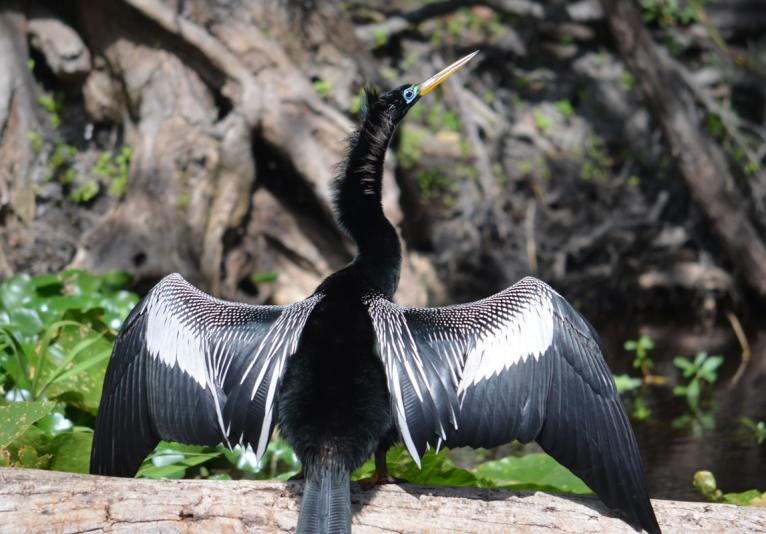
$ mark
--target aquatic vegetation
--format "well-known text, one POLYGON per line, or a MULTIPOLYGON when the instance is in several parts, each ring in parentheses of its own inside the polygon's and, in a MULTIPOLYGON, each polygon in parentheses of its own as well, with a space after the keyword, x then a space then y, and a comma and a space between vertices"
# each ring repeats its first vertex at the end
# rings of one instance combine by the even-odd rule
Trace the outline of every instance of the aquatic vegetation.
POLYGON ((692 361, 682 356, 677 356, 673 361, 674 365, 682 370, 684 378, 688 379, 688 383, 675 386, 673 390, 674 394, 686 398, 689 407, 693 410, 699 409, 699 402, 701 391, 706 385, 711 385, 715 383, 718 377, 717 370, 723 362, 723 357, 718 355, 710 356, 705 352, 699 352, 692 361))

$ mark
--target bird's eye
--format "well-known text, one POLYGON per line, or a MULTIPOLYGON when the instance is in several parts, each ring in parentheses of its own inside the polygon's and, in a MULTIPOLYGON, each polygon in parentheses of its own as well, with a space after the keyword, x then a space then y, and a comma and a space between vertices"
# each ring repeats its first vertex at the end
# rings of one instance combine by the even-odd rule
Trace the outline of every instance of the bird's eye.
POLYGON ((415 89, 411 88, 407 88, 409 89, 404 90, 403 95, 404 98, 407 104, 411 103, 414 99, 416 95, 415 89))

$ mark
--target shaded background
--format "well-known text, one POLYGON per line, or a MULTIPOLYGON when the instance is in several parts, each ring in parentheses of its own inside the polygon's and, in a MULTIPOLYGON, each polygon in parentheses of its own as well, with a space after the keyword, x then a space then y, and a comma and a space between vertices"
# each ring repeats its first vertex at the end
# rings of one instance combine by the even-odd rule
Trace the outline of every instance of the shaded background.
POLYGON ((354 250, 335 227, 330 209, 332 181, 361 108, 360 88, 369 85, 386 89, 425 78, 475 48, 481 53, 434 97, 419 102, 401 126, 388 155, 383 204, 404 239, 405 259, 398 301, 411 305, 434 305, 476 299, 502 289, 528 273, 547 281, 587 315, 602 334, 613 372, 640 376, 622 342, 645 334, 654 340, 655 373, 668 377, 665 386, 644 385, 640 393, 652 414, 635 423, 654 497, 696 498, 689 481, 697 469, 712 469, 726 491, 766 487, 766 451, 746 439, 740 417, 766 420, 766 141, 766 4, 759 1, 583 0, 577 2, 516 0, 395 2, 86 0, 57 2, 3 2, 0 13, 0 280, 18 273, 42 274, 76 266, 98 273, 117 270, 131 273, 135 290, 143 293, 167 273, 177 271, 216 296, 259 303, 288 303, 308 296, 322 278, 348 261, 354 250), (725 356, 716 383, 704 385, 704 404, 693 410, 672 389, 685 380, 673 363, 674 355, 693 356, 700 350, 725 356))

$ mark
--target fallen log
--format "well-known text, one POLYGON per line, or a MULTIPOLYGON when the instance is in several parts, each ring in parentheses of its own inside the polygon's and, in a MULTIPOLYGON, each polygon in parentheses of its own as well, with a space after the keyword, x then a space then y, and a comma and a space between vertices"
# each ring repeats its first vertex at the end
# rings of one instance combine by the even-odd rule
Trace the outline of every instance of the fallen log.
MULTIPOLYGON (((48 471, 0 468, 0 530, 6 534, 33 532, 157 532, 178 533, 237 532, 290 532, 295 528, 303 482, 182 480, 162 481, 101 477, 48 471)), ((389 532, 505 532, 528 533, 557 532, 632 533, 630 527, 612 514, 595 497, 554 495, 537 492, 514 492, 499 490, 398 485, 386 485, 368 489, 354 484, 352 488, 354 534, 389 532)), ((717 504, 655 500, 653 504, 663 532, 766 532, 766 509, 748 508, 717 504)))

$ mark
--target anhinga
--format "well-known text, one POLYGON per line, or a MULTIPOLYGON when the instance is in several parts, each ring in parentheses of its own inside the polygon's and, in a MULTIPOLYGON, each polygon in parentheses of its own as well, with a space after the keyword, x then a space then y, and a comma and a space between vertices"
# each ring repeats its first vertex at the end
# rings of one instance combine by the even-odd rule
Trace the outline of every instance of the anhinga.
POLYGON ((118 335, 107 371, 95 431, 91 465, 92 473, 133 477, 144 458, 161 439, 197 444, 251 444, 260 459, 276 423, 303 463, 306 482, 297 529, 298 533, 349 532, 351 523, 350 473, 374 453, 379 471, 385 470, 385 450, 399 438, 417 463, 427 447, 454 446, 491 447, 517 439, 522 442, 537 441, 542 448, 584 480, 608 506, 622 512, 629 523, 653 533, 660 531, 648 497, 637 445, 591 325, 551 287, 529 276, 506 290, 478 302, 438 308, 406 308, 391 302, 399 281, 401 254, 397 233, 381 209, 381 184, 384 156, 393 132, 410 108, 474 56, 474 52, 420 84, 401 86, 369 102, 365 120, 352 140, 345 170, 336 183, 335 206, 339 222, 359 248, 352 263, 325 279, 310 298, 287 306, 256 306, 217 300, 194 288, 176 273, 163 279, 130 314, 118 335))

